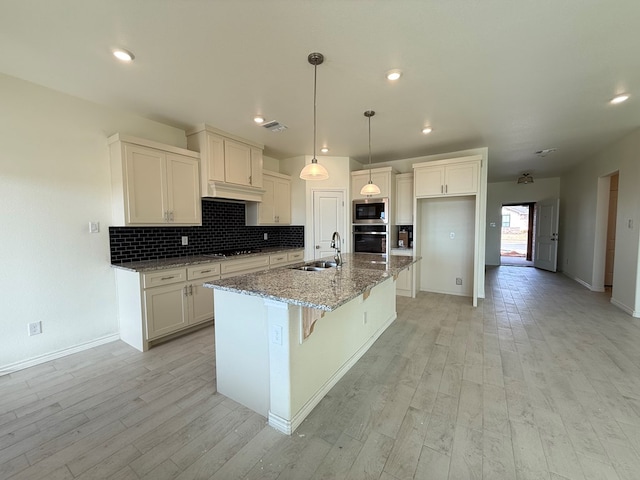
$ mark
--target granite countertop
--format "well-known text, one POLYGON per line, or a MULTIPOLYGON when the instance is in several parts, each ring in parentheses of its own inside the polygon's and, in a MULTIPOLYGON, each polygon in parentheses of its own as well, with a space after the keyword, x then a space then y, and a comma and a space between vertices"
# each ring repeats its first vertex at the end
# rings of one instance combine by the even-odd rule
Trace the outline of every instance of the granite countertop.
MULTIPOLYGON (((295 267, 314 262, 304 262, 272 270, 204 283, 206 287, 261 297, 296 305, 328 311, 334 310, 418 261, 420 257, 393 255, 389 257, 389 262, 385 263, 382 255, 355 254, 343 254, 343 265, 339 268, 332 267, 319 271, 303 271, 295 269, 295 267)), ((325 260, 333 261, 333 257, 326 257, 325 260)))
POLYGON ((260 252, 244 255, 237 255, 227 256, 199 255, 176 257, 144 261, 127 262, 119 263, 111 263, 112 267, 130 271, 142 273, 160 270, 175 268, 186 267, 199 264, 215 262, 221 262, 253 256, 276 254, 274 253, 302 250, 302 247, 270 247, 266 248, 262 248, 260 252))

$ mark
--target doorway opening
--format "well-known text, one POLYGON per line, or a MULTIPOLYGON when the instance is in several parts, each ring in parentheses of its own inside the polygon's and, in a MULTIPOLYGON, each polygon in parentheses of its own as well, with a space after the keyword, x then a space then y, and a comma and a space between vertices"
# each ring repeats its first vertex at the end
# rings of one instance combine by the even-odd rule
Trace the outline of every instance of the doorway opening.
POLYGON ((534 203, 521 203, 517 204, 503 204, 502 209, 501 241, 500 252, 501 265, 522 266, 533 266, 533 247, 534 203))
POLYGON ((615 253, 616 223, 618 196, 618 187, 619 175, 617 171, 616 173, 610 176, 609 205, 607 227, 607 235, 605 259, 605 275, 604 280, 605 290, 611 296, 613 284, 613 273, 615 253))

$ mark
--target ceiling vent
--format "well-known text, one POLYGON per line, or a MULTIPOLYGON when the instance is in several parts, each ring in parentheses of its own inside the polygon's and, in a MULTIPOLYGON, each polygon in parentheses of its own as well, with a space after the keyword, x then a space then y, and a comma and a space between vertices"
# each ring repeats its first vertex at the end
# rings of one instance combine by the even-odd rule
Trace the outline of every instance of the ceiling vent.
POLYGON ((556 150, 557 152, 557 148, 549 148, 547 149, 539 150, 535 152, 536 155, 540 157, 545 157, 545 156, 555 152, 556 150))
POLYGON ((289 128, 286 125, 282 124, 277 121, 270 121, 263 124, 261 125, 265 128, 271 131, 272 132, 280 132, 285 130, 289 128))

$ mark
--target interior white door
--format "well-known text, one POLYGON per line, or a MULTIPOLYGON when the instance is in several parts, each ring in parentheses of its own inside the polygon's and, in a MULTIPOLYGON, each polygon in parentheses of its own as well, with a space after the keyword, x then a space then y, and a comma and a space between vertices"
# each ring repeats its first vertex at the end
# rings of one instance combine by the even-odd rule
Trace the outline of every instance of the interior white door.
POLYGON ((345 195, 343 191, 333 191, 315 190, 313 193, 313 213, 314 259, 325 257, 334 254, 334 249, 330 247, 332 235, 335 231, 339 232, 342 241, 341 250, 344 251, 345 239, 350 233, 345 230, 345 206, 344 197, 345 195))
POLYGON ((550 199, 536 203, 535 210, 535 241, 534 266, 541 269, 556 272, 557 268, 558 236, 558 227, 559 199, 550 199))

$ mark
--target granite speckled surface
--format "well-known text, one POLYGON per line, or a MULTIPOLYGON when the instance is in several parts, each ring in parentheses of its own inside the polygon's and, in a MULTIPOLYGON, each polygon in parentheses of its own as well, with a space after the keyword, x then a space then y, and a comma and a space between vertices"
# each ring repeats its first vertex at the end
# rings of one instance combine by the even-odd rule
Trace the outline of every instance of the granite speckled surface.
POLYGON ((280 247, 263 248, 260 252, 252 254, 240 256, 238 255, 225 257, 221 257, 208 255, 200 255, 177 257, 154 260, 118 263, 111 263, 112 267, 130 271, 142 273, 154 271, 175 268, 186 267, 199 264, 214 262, 222 262, 243 257, 262 255, 268 255, 283 252, 302 250, 302 248, 280 247))
MULTIPOLYGON (((206 287, 261 297, 296 305, 328 311, 334 310, 418 261, 420 257, 391 255, 387 264, 382 256, 362 254, 343 254, 344 265, 339 268, 332 267, 319 271, 302 271, 294 268, 306 264, 302 263, 291 266, 204 283, 206 287)), ((325 259, 332 261, 332 256, 325 259)))

